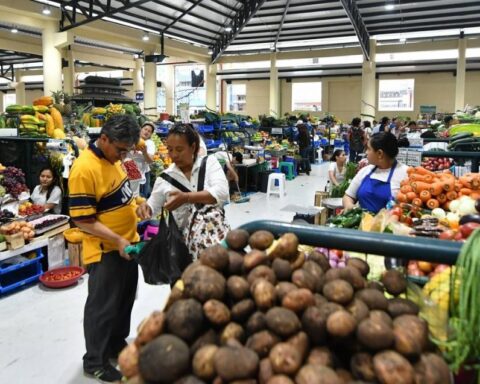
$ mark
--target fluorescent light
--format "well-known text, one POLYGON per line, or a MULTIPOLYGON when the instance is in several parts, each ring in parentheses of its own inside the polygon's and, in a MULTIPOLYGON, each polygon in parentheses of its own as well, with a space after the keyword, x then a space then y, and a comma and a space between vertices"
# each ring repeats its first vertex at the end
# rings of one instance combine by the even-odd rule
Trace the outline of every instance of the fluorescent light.
POLYGON ((232 27, 230 26, 226 26, 225 29, 226 32, 231 32, 232 31, 232 27))
POLYGON ((149 41, 150 38, 149 37, 148 33, 146 33, 142 36, 142 40, 145 41, 149 41))
POLYGON ((15 33, 13 34, 18 33, 18 29, 16 27, 12 27, 11 32, 11 33, 15 33))
POLYGON ((44 6, 42 10, 42 14, 46 15, 50 15, 51 14, 51 10, 49 6, 44 6))
POLYGON ((208 54, 211 55, 213 54, 213 49, 211 48, 208 49, 208 54))
POLYGON ((394 9, 395 9, 395 5, 393 4, 386 4, 385 6, 385 10, 390 11, 394 9))

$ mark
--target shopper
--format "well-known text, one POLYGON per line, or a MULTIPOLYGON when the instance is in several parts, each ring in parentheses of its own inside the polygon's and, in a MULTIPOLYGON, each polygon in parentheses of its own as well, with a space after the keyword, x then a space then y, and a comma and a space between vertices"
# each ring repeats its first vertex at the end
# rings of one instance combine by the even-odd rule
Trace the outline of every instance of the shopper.
POLYGON ((372 126, 370 121, 367 120, 363 122, 363 128, 365 132, 366 138, 366 140, 370 140, 369 139, 372 135, 373 129, 372 131, 372 126))
POLYGON ((209 156, 207 161, 204 187, 204 191, 197 191, 199 173, 202 157, 198 156, 199 146, 199 134, 189 125, 181 124, 173 127, 169 132, 167 138, 167 146, 169 154, 173 162, 164 172, 193 192, 182 192, 167 181, 160 177, 156 179, 150 198, 137 209, 138 216, 143 219, 147 219, 160 213, 162 207, 173 212, 175 220, 180 229, 184 230, 187 226, 190 213, 191 204, 206 204, 222 206, 229 198, 229 192, 228 183, 224 172, 217 159, 213 156, 209 156))
POLYGON ((51 166, 44 166, 39 173, 39 184, 34 189, 31 194, 31 201, 35 204, 44 206, 46 210, 49 210, 56 214, 60 214, 62 210, 62 202, 63 194, 59 185, 60 181, 56 171, 51 166))
POLYGON ((229 182, 238 183, 239 179, 236 169, 235 170, 234 165, 238 164, 242 164, 243 160, 243 155, 238 152, 232 154, 226 149, 223 144, 220 151, 216 151, 214 155, 219 162, 223 167, 226 177, 229 182))
POLYGON ((378 213, 382 208, 386 207, 387 203, 394 198, 400 188, 400 182, 407 177, 407 166, 396 161, 396 157, 398 153, 398 146, 397 141, 394 135, 388 132, 382 132, 373 135, 368 143, 366 152, 369 165, 361 169, 353 179, 343 198, 344 209, 349 210, 358 202, 361 208, 365 209, 373 213, 378 213))
POLYGON ((332 186, 337 186, 342 183, 345 179, 346 169, 346 155, 344 151, 340 149, 336 149, 331 158, 331 162, 329 166, 329 179, 332 186))
POLYGON ((374 127, 373 131, 373 135, 374 134, 381 132, 389 132, 390 130, 390 119, 386 116, 382 118, 380 124, 374 127))
POLYGON ((145 122, 142 126, 140 133, 140 137, 144 140, 144 145, 132 151, 129 155, 135 162, 142 176, 140 183, 140 195, 143 197, 148 198, 151 189, 150 185, 151 181, 150 165, 153 161, 153 156, 155 153, 155 145, 151 137, 154 131, 155 127, 153 122, 145 122))
POLYGON ((361 119, 357 117, 352 120, 350 128, 348 132, 349 150, 350 153, 349 158, 349 162, 358 162, 360 159, 360 154, 364 152, 366 141, 367 141, 365 133, 360 126, 361 119))
POLYGON ((311 170, 310 157, 310 153, 312 149, 311 142, 311 138, 306 125, 304 124, 300 124, 297 126, 298 130, 298 137, 297 139, 299 147, 299 153, 301 158, 300 169, 308 175, 310 175, 311 170))
POLYGON ((125 247, 140 240, 136 230, 137 218, 135 212, 135 203, 127 176, 123 170, 120 162, 140 139, 140 129, 135 119, 129 115, 113 115, 102 127, 99 138, 88 147, 73 164, 69 179, 70 215, 77 226, 85 233, 83 244, 83 260, 89 274, 88 285, 88 294, 84 311, 84 331, 86 347, 86 353, 83 358, 83 367, 85 373, 105 382, 119 381, 122 376, 109 362, 110 358, 116 357, 126 344, 125 339, 129 336, 131 311, 135 298, 138 276, 138 266, 124 251, 125 247))

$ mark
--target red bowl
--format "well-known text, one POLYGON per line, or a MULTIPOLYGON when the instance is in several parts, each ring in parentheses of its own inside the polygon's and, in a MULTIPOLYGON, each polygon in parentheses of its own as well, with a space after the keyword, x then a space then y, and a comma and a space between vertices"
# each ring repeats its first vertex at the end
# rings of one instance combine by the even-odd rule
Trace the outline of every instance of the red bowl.
POLYGON ((52 288, 61 288, 70 286, 76 283, 82 275, 86 272, 83 267, 73 266, 67 267, 62 267, 51 270, 46 272, 40 276, 40 281, 46 286, 52 288))

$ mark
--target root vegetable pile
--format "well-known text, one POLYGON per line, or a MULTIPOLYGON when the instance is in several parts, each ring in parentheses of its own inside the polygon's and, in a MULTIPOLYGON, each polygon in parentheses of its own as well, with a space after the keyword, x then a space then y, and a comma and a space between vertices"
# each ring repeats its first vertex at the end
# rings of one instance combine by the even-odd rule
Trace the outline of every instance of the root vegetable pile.
POLYGON ((363 260, 351 258, 345 268, 331 268, 326 256, 314 250, 308 255, 298 249, 298 238, 289 232, 276 241, 270 232, 258 231, 250 236, 243 230, 230 231, 226 239, 229 250, 216 246, 205 250, 196 262, 190 265, 174 287, 163 312, 154 312, 140 324, 136 340, 124 349, 119 358, 120 369, 130 383, 260 383, 337 384, 355 382, 373 382, 387 384, 449 383, 449 367, 428 341, 428 324, 418 316, 419 308, 411 301, 399 296, 405 294, 406 284, 404 276, 396 271, 389 271, 375 284, 367 282, 368 266, 363 260), (385 292, 396 297, 387 300, 385 292))

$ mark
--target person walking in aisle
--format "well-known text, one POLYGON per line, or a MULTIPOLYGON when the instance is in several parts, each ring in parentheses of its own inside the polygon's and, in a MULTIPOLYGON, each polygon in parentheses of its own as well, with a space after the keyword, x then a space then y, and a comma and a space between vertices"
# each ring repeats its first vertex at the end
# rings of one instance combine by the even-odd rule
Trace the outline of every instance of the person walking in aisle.
POLYGON ((301 167, 302 171, 306 172, 307 175, 310 175, 311 170, 310 157, 310 153, 312 149, 311 142, 311 138, 307 128, 306 124, 301 124, 297 126, 298 130, 298 136, 299 152, 301 159, 301 167))
POLYGON ((357 117, 352 120, 350 129, 348 133, 349 147, 350 152, 349 157, 349 162, 358 162, 360 159, 359 155, 364 152, 366 141, 366 136, 364 130, 360 127, 361 119, 357 117))
POLYGON ((75 224, 84 232, 83 249, 83 261, 89 274, 88 285, 88 295, 84 310, 84 331, 86 350, 83 360, 84 373, 103 382, 115 382, 121 380, 122 374, 109 363, 109 359, 117 357, 126 344, 125 338, 129 336, 131 312, 135 298, 138 279, 138 266, 124 251, 125 247, 140 240, 136 230, 137 217, 135 211, 136 206, 127 176, 121 166, 121 161, 140 139, 140 129, 134 118, 129 115, 114 115, 102 127, 99 138, 88 147, 73 164, 69 180, 70 214, 75 224))

